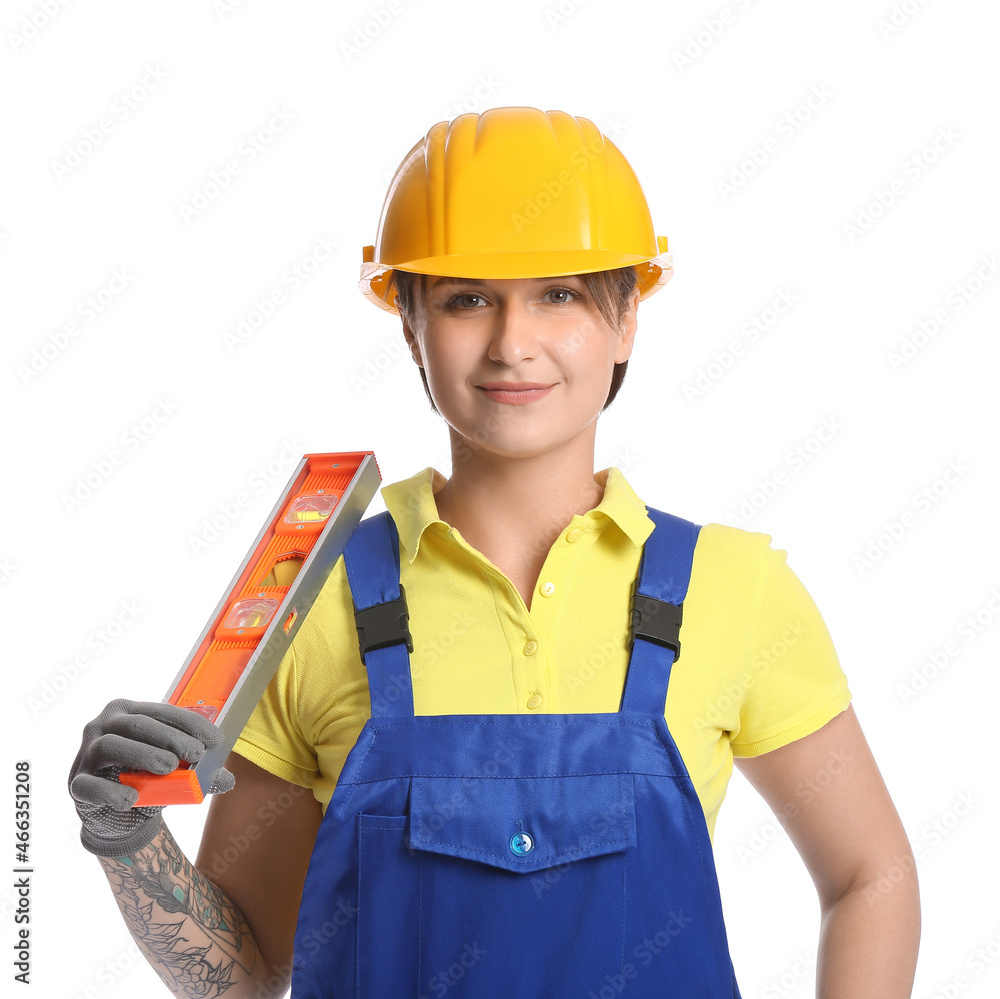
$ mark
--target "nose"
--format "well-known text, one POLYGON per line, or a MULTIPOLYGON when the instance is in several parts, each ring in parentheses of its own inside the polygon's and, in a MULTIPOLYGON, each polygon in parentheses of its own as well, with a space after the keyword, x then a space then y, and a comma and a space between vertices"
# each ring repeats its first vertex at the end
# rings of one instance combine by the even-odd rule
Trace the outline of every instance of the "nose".
POLYGON ((539 353, 541 326, 544 322, 543 318, 534 314, 527 304, 511 296, 496 310, 489 349, 489 359, 514 368, 518 363, 535 357, 539 353))

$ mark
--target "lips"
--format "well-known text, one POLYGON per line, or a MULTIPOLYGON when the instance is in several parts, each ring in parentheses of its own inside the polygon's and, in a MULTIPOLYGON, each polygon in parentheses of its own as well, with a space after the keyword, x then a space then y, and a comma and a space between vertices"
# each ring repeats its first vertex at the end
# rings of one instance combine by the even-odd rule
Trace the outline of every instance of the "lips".
POLYGON ((546 389, 552 385, 544 383, 522 382, 489 382, 478 386, 485 390, 490 391, 496 390, 501 391, 521 391, 537 389, 546 389))
POLYGON ((525 382, 489 382, 478 386, 492 401, 512 405, 519 405, 533 402, 546 396, 554 386, 552 384, 525 382))

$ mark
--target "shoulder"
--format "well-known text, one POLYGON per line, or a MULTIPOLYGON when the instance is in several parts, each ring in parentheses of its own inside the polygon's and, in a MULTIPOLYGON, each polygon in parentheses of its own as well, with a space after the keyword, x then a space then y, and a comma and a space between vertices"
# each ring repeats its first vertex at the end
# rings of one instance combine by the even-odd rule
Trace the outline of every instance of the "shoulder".
POLYGON ((772 535, 711 522, 700 526, 691 573, 715 581, 730 579, 751 583, 756 581, 762 584, 769 562, 784 561, 787 553, 783 550, 772 547, 772 535))
POLYGON ((720 628, 725 618, 729 629, 736 628, 749 636, 770 629, 772 618, 783 621, 792 616, 815 616, 816 610, 807 592, 787 562, 787 551, 774 545, 772 535, 717 523, 705 523, 699 532, 693 560, 687 601, 690 607, 707 613, 720 628))
POLYGON ((728 635, 730 642, 742 642, 754 630, 761 611, 768 574, 769 561, 773 554, 770 535, 715 523, 706 523, 700 526, 692 560, 690 580, 685 602, 685 617, 705 621, 710 629, 728 635))

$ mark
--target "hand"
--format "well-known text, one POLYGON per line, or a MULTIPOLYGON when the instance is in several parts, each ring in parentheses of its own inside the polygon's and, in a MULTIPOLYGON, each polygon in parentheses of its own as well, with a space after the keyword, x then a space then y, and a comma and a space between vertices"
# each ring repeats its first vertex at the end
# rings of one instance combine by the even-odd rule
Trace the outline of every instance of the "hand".
MULTIPOLYGON (((162 806, 133 807, 139 791, 118 781, 119 774, 127 770, 143 770, 158 774, 171 773, 182 760, 194 765, 207 749, 219 745, 223 734, 199 712, 167 703, 116 699, 108 704, 100 715, 85 726, 81 748, 69 774, 69 790, 82 821, 81 842, 89 852, 105 857, 130 855, 148 844, 160 830, 162 806)), ((228 769, 221 767, 213 773, 210 793, 224 793, 232 789, 236 780, 228 769)))

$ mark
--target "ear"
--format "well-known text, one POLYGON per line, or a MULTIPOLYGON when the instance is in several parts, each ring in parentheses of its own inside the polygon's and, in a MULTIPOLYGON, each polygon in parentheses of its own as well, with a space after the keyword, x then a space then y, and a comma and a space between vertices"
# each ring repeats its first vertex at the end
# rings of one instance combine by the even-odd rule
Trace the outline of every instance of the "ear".
POLYGON ((416 363, 418 367, 424 367, 421 351, 414 332, 406 318, 400 313, 402 324, 403 334, 410 351, 412 359, 416 363))
POLYGON ((633 348, 634 340, 637 329, 637 310, 639 302, 639 288, 634 288, 632 294, 631 299, 628 307, 622 318, 621 331, 619 335, 614 359, 616 364, 622 363, 629 359, 633 348))

